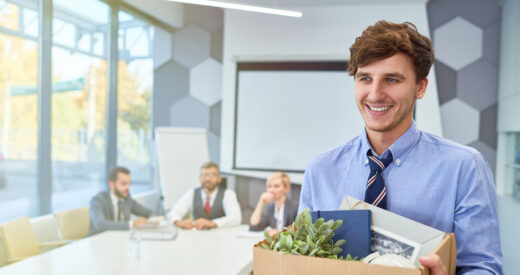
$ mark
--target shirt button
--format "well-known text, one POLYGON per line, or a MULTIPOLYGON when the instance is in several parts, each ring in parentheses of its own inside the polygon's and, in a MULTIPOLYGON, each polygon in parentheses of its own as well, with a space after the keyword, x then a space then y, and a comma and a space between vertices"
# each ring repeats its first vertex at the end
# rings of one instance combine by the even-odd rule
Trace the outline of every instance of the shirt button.
POLYGON ((364 162, 367 164, 368 164, 369 160, 368 159, 364 162))
POLYGON ((401 160, 399 159, 397 159, 395 160, 396 164, 400 164, 401 160))

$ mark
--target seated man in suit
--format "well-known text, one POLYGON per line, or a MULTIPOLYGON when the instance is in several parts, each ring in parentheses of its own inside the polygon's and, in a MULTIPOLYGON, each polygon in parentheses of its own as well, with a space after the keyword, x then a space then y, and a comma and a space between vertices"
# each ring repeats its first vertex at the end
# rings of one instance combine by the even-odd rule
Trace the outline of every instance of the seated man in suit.
POLYGON ((271 229, 267 231, 271 235, 278 233, 282 228, 292 224, 297 216, 298 202, 288 198, 288 194, 290 190, 290 180, 289 176, 282 172, 276 172, 268 178, 266 183, 267 191, 262 194, 254 211, 250 219, 250 231, 260 231, 269 226, 271 229))
POLYGON ((222 180, 219 173, 219 168, 217 164, 208 161, 201 166, 199 178, 201 183, 201 187, 188 190, 172 208, 167 215, 169 221, 178 227, 185 229, 208 229, 218 227, 236 226, 240 224, 241 220, 241 212, 235 192, 218 185, 222 180), (191 213, 194 219, 184 217, 191 213))
POLYGON ((110 170, 108 177, 110 191, 102 191, 92 198, 90 204, 90 231, 89 235, 108 230, 127 230, 137 225, 146 223, 152 212, 131 198, 129 191, 131 182, 130 171, 123 167, 115 167, 110 170), (130 221, 131 214, 141 216, 139 220, 130 221))

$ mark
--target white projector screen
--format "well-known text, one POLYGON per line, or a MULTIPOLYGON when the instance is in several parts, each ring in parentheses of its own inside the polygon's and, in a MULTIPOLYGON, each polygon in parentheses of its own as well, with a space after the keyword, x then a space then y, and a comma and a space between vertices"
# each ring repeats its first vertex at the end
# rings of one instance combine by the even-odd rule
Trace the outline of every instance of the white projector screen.
POLYGON ((361 133, 364 125, 355 103, 353 78, 344 70, 312 70, 312 65, 309 70, 242 70, 238 69, 237 82, 237 88, 234 169, 240 169, 264 171, 271 171, 280 170, 290 172, 303 172, 306 166, 313 157, 342 144, 361 133))

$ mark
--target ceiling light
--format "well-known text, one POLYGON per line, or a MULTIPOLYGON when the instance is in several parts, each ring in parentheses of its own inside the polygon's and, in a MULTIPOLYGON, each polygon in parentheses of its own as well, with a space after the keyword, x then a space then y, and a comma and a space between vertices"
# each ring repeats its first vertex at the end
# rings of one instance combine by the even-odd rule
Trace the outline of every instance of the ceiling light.
POLYGON ((218 1, 202 0, 168 0, 168 1, 184 3, 189 4, 202 5, 222 8, 227 9, 232 9, 248 11, 255 12, 272 14, 279 15, 295 17, 302 17, 302 13, 300 12, 287 10, 275 9, 263 7, 248 5, 239 4, 223 2, 218 1))

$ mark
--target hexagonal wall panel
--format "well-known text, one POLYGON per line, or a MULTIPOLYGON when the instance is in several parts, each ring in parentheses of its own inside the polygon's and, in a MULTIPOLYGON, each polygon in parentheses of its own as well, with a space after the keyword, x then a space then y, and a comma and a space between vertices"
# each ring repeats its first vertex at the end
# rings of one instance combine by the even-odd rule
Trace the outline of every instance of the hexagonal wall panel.
POLYGON ((468 144, 478 139, 479 133, 479 112, 467 104, 458 99, 454 99, 441 106, 441 114, 444 134, 446 138, 450 139, 463 144, 468 144))
POLYGON ((154 63, 154 69, 158 68, 167 62, 172 59, 172 48, 171 50, 172 42, 172 35, 168 32, 157 26, 156 25, 154 33, 154 41, 153 45, 154 49, 153 55, 154 63))
POLYGON ((457 74, 457 97, 478 110, 482 110, 493 105, 497 102, 498 74, 498 70, 496 66, 482 59, 461 70, 457 74))
POLYGON ((205 6, 195 5, 184 5, 184 19, 185 23, 192 23, 197 25, 211 32, 212 32, 223 27, 224 15, 223 9, 219 8, 205 6))
POLYGON ((457 16, 457 11, 454 7, 453 3, 454 1, 449 0, 447 1, 428 1, 427 5, 429 26, 432 30, 436 28, 457 16))
POLYGON ((502 25, 498 22, 493 24, 489 27, 484 30, 483 35, 483 57, 488 61, 498 66, 499 59, 500 47, 500 31, 501 33, 500 26, 502 25))
POLYGON ((180 127, 202 127, 207 129, 209 126, 209 108, 199 101, 191 96, 188 96, 183 98, 171 106, 170 111, 170 116, 171 126, 180 127))
POLYGON ((219 101, 219 102, 210 107, 210 131, 215 134, 215 135, 220 137, 221 121, 221 101, 219 101))
POLYGON ((214 134, 210 132, 208 132, 208 144, 210 156, 210 159, 212 162, 219 163, 220 159, 220 137, 219 137, 214 134))
POLYGON ((482 56, 482 30, 476 26, 457 16, 456 18, 437 28, 434 32, 434 46, 437 58, 444 63, 456 70, 458 70, 475 61, 482 56))
POLYGON ((496 149, 497 147, 497 104, 494 105, 480 112, 480 121, 479 140, 487 144, 490 148, 496 149))
POLYGON ((189 70, 171 60, 154 71, 154 91, 153 95, 154 99, 154 126, 170 126, 170 118, 169 114, 171 105, 176 101, 183 97, 189 95, 189 83, 188 79, 189 75, 189 70))
POLYGON ((438 93, 439 99, 439 104, 441 105, 446 102, 456 97, 456 83, 457 73, 452 69, 441 62, 436 60, 435 65, 435 70, 437 78, 438 93))
POLYGON ((165 103, 170 104, 188 95, 189 93, 189 70, 177 63, 171 61, 154 71, 154 93, 157 93, 161 95, 159 99, 161 103, 165 103))
POLYGON ((223 47, 223 28, 218 30, 211 33, 211 57, 222 63, 223 47))
POLYGON ((218 62, 212 58, 208 58, 203 62, 199 64, 191 70, 190 75, 190 92, 192 96, 198 99, 204 103, 208 106, 210 106, 221 100, 222 94, 221 90, 222 76, 222 65, 218 62))
POLYGON ((455 9, 457 10, 459 16, 461 16, 466 19, 470 22, 482 28, 484 28, 499 20, 501 11, 500 6, 500 2, 495 0, 481 0, 477 1, 473 0, 459 0, 455 1, 452 1, 455 9))
POLYGON ((210 56, 210 50, 211 42, 210 33, 204 29, 194 24, 189 24, 173 34, 173 59, 177 62, 188 68, 192 68, 193 67, 210 56))

